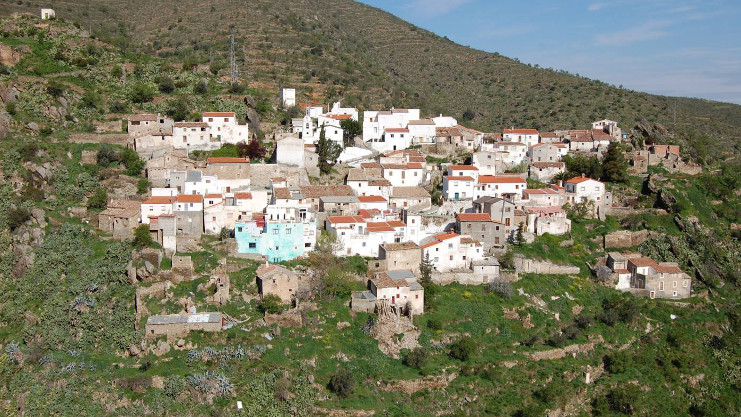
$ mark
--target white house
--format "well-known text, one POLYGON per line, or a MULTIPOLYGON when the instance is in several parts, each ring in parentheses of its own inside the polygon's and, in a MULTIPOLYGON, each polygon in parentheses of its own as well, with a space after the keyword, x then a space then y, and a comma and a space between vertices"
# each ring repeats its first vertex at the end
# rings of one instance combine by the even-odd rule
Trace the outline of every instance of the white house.
POLYGON ((605 202, 605 184, 600 181, 582 175, 581 177, 575 177, 565 182, 565 202, 567 203, 574 204, 589 201, 593 201, 597 208, 605 202))
POLYGON ((358 206, 360 210, 377 210, 381 212, 388 210, 389 204, 388 199, 380 195, 362 195, 357 197, 359 202, 358 206))
POLYGON ((417 281, 412 271, 406 270, 391 270, 379 272, 370 280, 369 285, 371 293, 375 296, 377 300, 387 300, 390 306, 404 308, 408 306, 413 315, 422 314, 424 311, 424 289, 417 281))
POLYGON ((211 130, 210 126, 206 123, 202 122, 177 122, 173 124, 172 146, 176 149, 183 149, 188 151, 199 150, 213 150, 221 147, 221 143, 218 139, 212 141, 211 130))
POLYGON ((359 112, 357 108, 350 108, 341 106, 341 102, 337 102, 333 103, 331 108, 328 114, 338 116, 344 116, 346 115, 351 117, 349 118, 355 121, 359 121, 359 112))
POLYGON ((484 151, 481 151, 473 153, 472 158, 472 165, 478 169, 480 175, 496 175, 496 162, 498 155, 496 152, 484 151))
POLYGON ((435 122, 431 119, 422 119, 420 120, 410 120, 407 125, 409 133, 412 137, 412 143, 433 143, 436 136, 436 127, 435 122))
POLYGON ((203 211, 203 195, 195 195, 181 194, 176 196, 174 202, 174 206, 175 211, 194 212, 203 211))
POLYGON ((53 9, 49 8, 42 8, 41 11, 41 19, 44 20, 49 20, 55 18, 55 12, 53 9))
POLYGON ((542 207, 561 206, 564 202, 564 195, 551 188, 544 188, 540 189, 528 189, 523 191, 522 204, 530 207, 542 207))
POLYGON ((412 162, 414 163, 398 164, 386 164, 382 165, 382 172, 383 178, 387 179, 394 187, 399 187, 418 186, 424 181, 424 171, 423 167, 420 163, 412 162))
POLYGON ((296 92, 294 88, 282 88, 280 92, 280 100, 282 107, 286 109, 296 106, 296 92))
POLYGON ((212 136, 223 143, 235 144, 242 141, 248 142, 249 138, 248 125, 243 125, 239 124, 235 112, 205 112, 202 116, 202 122, 207 124, 210 128, 212 136))
POLYGON ((154 196, 156 197, 151 197, 141 203, 141 218, 143 224, 150 224, 150 217, 158 217, 162 215, 168 215, 173 213, 173 207, 174 197, 164 196, 154 196))
POLYGON ((288 137, 278 141, 276 145, 276 157, 277 163, 291 165, 300 167, 304 167, 304 146, 305 144, 303 139, 296 137, 288 137))
POLYGON ((449 200, 465 200, 474 198, 474 187, 479 177, 479 172, 476 167, 469 165, 451 165, 447 167, 449 174, 443 177, 443 197, 449 200))
POLYGON ((527 188, 527 181, 518 176, 480 176, 474 188, 474 199, 478 199, 482 197, 493 197, 513 199, 517 200, 522 198, 522 194, 527 188))
POLYGON ((420 109, 392 109, 389 111, 365 111, 363 122, 363 140, 367 142, 381 138, 386 128, 407 128, 409 121, 420 119, 420 109))
POLYGON ((528 147, 530 147, 538 143, 539 143, 539 131, 535 129, 504 129, 503 134, 503 141, 508 142, 515 142, 524 144, 528 147))
POLYGON ((412 137, 408 128, 393 128, 389 127, 385 128, 381 138, 370 142, 370 146, 375 150, 383 153, 387 152, 407 149, 412 144, 412 137))
POLYGON ((512 166, 522 163, 526 156, 528 148, 527 144, 516 142, 496 142, 491 145, 491 149, 498 153, 500 159, 505 165, 512 166))
POLYGON ((341 245, 335 254, 339 256, 344 255, 350 256, 356 254, 366 257, 377 257, 379 252, 379 246, 384 243, 395 242, 400 242, 405 234, 406 225, 400 221, 382 222, 368 222, 361 216, 329 216, 326 221, 326 230, 331 234, 336 236, 341 245))
POLYGON ((432 236, 423 240, 421 246, 423 259, 428 256, 436 271, 445 272, 453 270, 469 269, 472 262, 482 259, 484 255, 482 244, 468 236, 458 234, 454 232, 447 232, 432 236))

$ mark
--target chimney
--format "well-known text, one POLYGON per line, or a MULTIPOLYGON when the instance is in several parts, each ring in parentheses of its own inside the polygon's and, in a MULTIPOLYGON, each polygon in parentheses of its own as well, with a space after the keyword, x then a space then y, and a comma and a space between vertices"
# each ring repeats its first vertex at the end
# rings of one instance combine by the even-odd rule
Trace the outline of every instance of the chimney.
POLYGON ((582 178, 585 178, 585 174, 583 172, 581 175, 582 178))

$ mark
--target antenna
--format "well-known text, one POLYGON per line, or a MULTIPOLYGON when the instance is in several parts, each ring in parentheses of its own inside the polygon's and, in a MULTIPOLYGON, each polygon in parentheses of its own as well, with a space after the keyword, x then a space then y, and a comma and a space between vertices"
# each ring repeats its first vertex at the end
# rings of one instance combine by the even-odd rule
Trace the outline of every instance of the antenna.
POLYGON ((238 81, 239 76, 239 72, 236 61, 235 56, 235 47, 234 30, 233 26, 231 30, 230 51, 230 82, 232 86, 238 81))

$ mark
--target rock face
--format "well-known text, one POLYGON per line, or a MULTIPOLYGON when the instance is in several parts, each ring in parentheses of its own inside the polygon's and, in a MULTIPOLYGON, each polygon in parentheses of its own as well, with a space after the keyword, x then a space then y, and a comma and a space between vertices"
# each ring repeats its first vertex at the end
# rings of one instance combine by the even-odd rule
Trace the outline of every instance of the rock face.
POLYGON ((514 256, 514 262, 515 268, 518 273, 554 274, 561 275, 574 275, 580 273, 580 267, 569 265, 560 265, 545 261, 538 261, 525 258, 522 256, 514 256))
POLYGON ((627 248, 636 246, 641 244, 648 240, 651 234, 648 230, 642 230, 636 231, 620 230, 622 231, 617 231, 604 236, 603 242, 604 248, 627 248))
POLYGON ((6 66, 11 67, 18 63, 22 59, 24 55, 31 52, 30 48, 25 45, 17 46, 13 46, 7 45, 0 43, 0 64, 6 66))

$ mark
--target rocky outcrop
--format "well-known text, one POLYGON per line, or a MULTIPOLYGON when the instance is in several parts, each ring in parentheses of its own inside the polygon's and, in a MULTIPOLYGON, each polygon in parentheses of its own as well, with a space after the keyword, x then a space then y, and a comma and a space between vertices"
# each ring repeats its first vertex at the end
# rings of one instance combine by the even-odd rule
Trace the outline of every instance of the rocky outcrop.
POLYGON ((13 46, 7 45, 0 43, 0 64, 5 66, 12 67, 20 61, 25 55, 31 52, 31 49, 26 45, 13 46))
POLYGON ((597 242, 602 244, 604 248, 627 248, 637 246, 643 243, 651 237, 652 233, 647 230, 632 231, 626 230, 622 230, 611 233, 600 238, 595 239, 597 242))
POLYGON ((575 275, 580 273, 580 267, 569 265, 561 265, 546 261, 540 261, 524 258, 526 257, 520 255, 514 257, 514 261, 515 269, 518 274, 526 273, 545 274, 568 275, 575 275))

